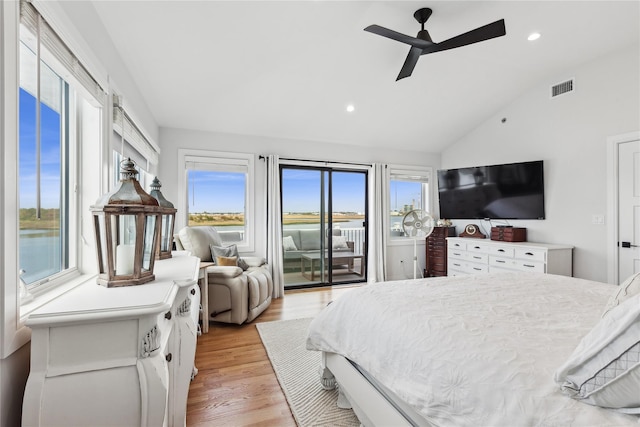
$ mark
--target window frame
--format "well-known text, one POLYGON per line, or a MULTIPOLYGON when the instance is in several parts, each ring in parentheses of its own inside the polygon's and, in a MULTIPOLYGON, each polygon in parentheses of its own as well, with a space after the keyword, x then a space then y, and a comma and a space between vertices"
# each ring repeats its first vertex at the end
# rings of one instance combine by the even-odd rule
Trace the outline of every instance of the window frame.
MULTIPOLYGON (((4 262, 0 264, 0 286, 3 314, 0 319, 0 358, 8 357, 30 340, 31 330, 24 325, 28 315, 38 308, 73 288, 96 277, 95 256, 92 225, 88 214, 88 208, 103 192, 105 181, 100 167, 103 163, 106 132, 104 126, 107 112, 106 93, 100 90, 97 97, 70 74, 61 70, 49 63, 50 67, 74 88, 77 108, 69 123, 69 130, 79 142, 66 159, 73 170, 66 191, 78 201, 69 211, 69 222, 77 231, 73 238, 74 250, 69 253, 76 260, 74 273, 50 280, 33 291, 34 299, 25 303, 20 298, 19 279, 19 165, 18 161, 19 144, 20 43, 21 3, 16 1, 0 3, 0 32, 4 41, 0 45, 0 90, 4 95, 0 102, 0 131, 4 137, 0 141, 0 172, 4 175, 3 192, 0 198, 4 213, 0 222, 0 252, 4 262), (83 150, 83 145, 90 145, 92 149, 83 150)), ((37 1, 38 6, 48 24, 53 24, 54 32, 59 30, 58 20, 66 23, 56 5, 37 1)), ((76 33, 65 31, 60 39, 72 41, 75 49, 78 40, 83 41, 76 33)))
MULTIPOLYGON (((421 209, 429 213, 435 220, 436 216, 433 205, 434 200, 433 193, 434 189, 433 180, 433 168, 428 166, 424 167, 417 166, 389 165, 389 173, 387 203, 387 208, 386 213, 389 217, 392 210, 392 202, 391 185, 392 181, 421 182, 421 200, 424 206, 421 209)), ((414 238, 407 236, 395 236, 391 235, 391 230, 392 224, 389 222, 386 232, 389 245, 399 245, 413 242, 414 238)))
POLYGON ((255 251, 255 217, 255 155, 251 154, 190 149, 178 149, 178 208, 176 216, 176 232, 188 225, 188 171, 194 169, 189 167, 189 163, 201 163, 214 165, 218 168, 224 168, 224 165, 229 165, 230 172, 237 172, 238 165, 247 167, 245 185, 245 221, 244 240, 240 242, 234 242, 237 246, 239 252, 251 253, 255 251))

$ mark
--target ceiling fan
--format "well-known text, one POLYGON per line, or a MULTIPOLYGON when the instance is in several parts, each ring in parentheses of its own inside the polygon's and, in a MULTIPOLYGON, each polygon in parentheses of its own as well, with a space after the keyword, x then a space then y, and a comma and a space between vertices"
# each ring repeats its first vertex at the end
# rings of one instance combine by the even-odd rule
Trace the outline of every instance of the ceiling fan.
POLYGON ((410 50, 396 81, 411 75, 421 55, 452 49, 506 35, 504 19, 502 19, 438 43, 433 42, 429 33, 424 27, 425 22, 428 20, 432 13, 431 8, 421 8, 414 13, 414 17, 421 25, 421 29, 415 38, 377 25, 370 25, 363 30, 404 43, 411 46, 410 50))

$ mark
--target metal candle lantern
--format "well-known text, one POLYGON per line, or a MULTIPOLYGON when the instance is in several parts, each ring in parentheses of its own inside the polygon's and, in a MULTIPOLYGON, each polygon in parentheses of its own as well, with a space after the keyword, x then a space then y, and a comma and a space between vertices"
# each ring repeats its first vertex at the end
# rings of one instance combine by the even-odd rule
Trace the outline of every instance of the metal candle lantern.
POLYGON ((151 185, 151 190, 150 195, 157 200, 162 211, 162 224, 161 229, 160 242, 156 256, 157 259, 164 259, 172 257, 173 235, 176 211, 173 204, 164 197, 160 190, 161 184, 157 177, 155 177, 151 185))
POLYGON ((162 212, 157 200, 143 190, 138 181, 134 162, 127 158, 121 164, 121 179, 118 187, 98 200, 90 209, 93 215, 99 271, 98 284, 109 287, 140 285, 156 279, 153 272, 156 253, 158 249, 162 212))

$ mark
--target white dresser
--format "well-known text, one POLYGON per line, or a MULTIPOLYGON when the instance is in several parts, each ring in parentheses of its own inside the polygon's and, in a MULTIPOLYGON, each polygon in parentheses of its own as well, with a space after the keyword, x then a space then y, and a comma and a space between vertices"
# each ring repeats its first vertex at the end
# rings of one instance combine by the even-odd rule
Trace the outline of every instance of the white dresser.
POLYGON ((447 260, 448 266, 448 277, 463 274, 474 274, 505 271, 529 271, 572 276, 572 258, 573 246, 564 245, 524 242, 507 242, 484 239, 449 237, 448 242, 447 260))
POLYGON ((156 262, 154 270, 156 280, 144 285, 113 288, 106 288, 92 281, 75 288, 32 313, 26 323, 32 329, 30 374, 27 381, 23 405, 23 426, 185 426, 187 394, 194 367, 200 294, 197 282, 199 258, 178 254, 172 258, 156 262))

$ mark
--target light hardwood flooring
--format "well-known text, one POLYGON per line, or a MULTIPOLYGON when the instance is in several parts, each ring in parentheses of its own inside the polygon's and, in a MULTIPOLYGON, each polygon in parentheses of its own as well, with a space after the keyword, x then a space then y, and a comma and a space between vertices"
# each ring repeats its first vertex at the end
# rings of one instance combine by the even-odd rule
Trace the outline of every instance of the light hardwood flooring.
POLYGON ((284 298, 273 300, 269 308, 250 324, 234 325, 211 323, 208 335, 204 334, 198 338, 195 363, 199 373, 191 383, 187 406, 187 427, 204 426, 292 426, 296 425, 263 346, 256 328, 255 323, 310 317, 314 316, 331 301, 353 288, 353 286, 340 286, 286 291, 284 298))

